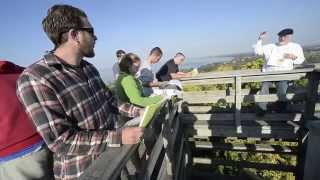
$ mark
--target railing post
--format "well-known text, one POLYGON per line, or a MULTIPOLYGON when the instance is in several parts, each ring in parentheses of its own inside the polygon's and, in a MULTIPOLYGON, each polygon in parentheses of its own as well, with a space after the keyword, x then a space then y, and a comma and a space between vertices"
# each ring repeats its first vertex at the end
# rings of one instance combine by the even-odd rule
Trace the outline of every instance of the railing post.
POLYGON ((317 101, 318 101, 318 95, 319 77, 319 72, 312 72, 307 74, 308 80, 307 94, 305 108, 304 116, 302 124, 306 123, 306 121, 313 119, 314 119, 315 106, 317 101))
MULTIPOLYGON (((316 71, 307 74, 308 81, 307 92, 306 100, 305 105, 304 114, 302 119, 301 126, 299 133, 299 139, 298 141, 299 145, 299 149, 297 161, 297 170, 296 175, 298 180, 303 180, 305 175, 304 176, 305 172, 304 172, 307 161, 306 162, 307 142, 307 135, 308 130, 305 127, 306 123, 311 120, 315 119, 314 115, 315 111, 315 107, 318 100, 318 90, 320 75, 320 73, 316 71)), ((311 157, 310 154, 309 157, 311 157)), ((308 151, 311 152, 313 151, 308 151)), ((308 165, 311 166, 313 165, 308 165)))
POLYGON ((235 77, 235 121, 237 133, 242 133, 241 120, 241 76, 237 75, 235 77))

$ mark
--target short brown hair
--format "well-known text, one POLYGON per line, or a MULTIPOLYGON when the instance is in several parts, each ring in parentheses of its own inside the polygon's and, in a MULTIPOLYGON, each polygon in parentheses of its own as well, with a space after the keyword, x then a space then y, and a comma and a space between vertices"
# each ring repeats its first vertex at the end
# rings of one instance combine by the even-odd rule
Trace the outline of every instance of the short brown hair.
POLYGON ((81 18, 85 18, 87 17, 85 13, 81 10, 75 7, 69 5, 59 4, 60 5, 55 5, 50 8, 47 12, 47 16, 42 20, 43 29, 51 41, 52 41, 56 48, 60 45, 67 41, 67 38, 63 36, 63 34, 74 28, 74 29, 83 27, 83 23, 81 18))
POLYGON ((116 55, 118 58, 122 56, 120 55, 126 54, 124 50, 121 49, 116 51, 116 55))
POLYGON ((122 58, 119 64, 119 68, 121 72, 124 72, 130 74, 130 70, 129 70, 133 63, 138 62, 136 61, 141 61, 139 57, 136 54, 132 53, 127 53, 129 54, 125 54, 122 58))
POLYGON ((175 58, 177 56, 181 56, 185 57, 185 55, 183 53, 179 52, 177 54, 176 52, 175 58))
POLYGON ((159 47, 155 47, 150 51, 150 55, 156 53, 158 55, 162 55, 163 54, 161 49, 159 47))

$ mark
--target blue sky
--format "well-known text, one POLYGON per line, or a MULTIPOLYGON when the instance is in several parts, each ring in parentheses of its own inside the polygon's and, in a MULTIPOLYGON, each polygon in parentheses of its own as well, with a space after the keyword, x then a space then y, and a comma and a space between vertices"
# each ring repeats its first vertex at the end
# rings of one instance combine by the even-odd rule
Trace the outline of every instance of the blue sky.
POLYGON ((115 60, 115 51, 120 48, 130 52, 136 52, 140 57, 145 58, 150 49, 155 46, 161 47, 164 52, 163 62, 172 56, 178 51, 184 52, 189 58, 196 57, 251 51, 251 46, 256 40, 259 32, 265 30, 269 32, 269 42, 276 40, 276 34, 281 28, 290 27, 295 29, 294 40, 304 45, 320 44, 320 26, 319 22, 320 16, 320 0, 232 0, 217 1, 211 0, 138 0, 134 1, 130 0, 85 0, 72 1, 34 0, 23 1, 13 0, 7 1, 1 0, 0 20, 1 24, 0 31, 0 58, 8 59, 18 64, 26 66, 34 62, 42 56, 46 50, 50 50, 53 46, 42 30, 41 21, 45 17, 47 9, 54 4, 58 3, 71 4, 84 10, 87 14, 95 29, 98 39, 96 46, 96 57, 90 60, 100 69, 109 69, 115 60))

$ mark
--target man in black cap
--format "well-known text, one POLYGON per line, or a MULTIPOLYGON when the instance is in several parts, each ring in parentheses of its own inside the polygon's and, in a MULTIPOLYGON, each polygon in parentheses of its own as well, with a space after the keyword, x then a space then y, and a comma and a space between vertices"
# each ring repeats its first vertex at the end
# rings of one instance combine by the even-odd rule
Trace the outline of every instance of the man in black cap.
MULTIPOLYGON (((261 45, 266 38, 267 32, 262 32, 259 36, 257 43, 253 46, 255 54, 259 55, 264 56, 265 62, 262 69, 263 72, 274 71, 284 71, 293 69, 294 64, 302 64, 305 59, 301 45, 291 42, 291 39, 294 32, 292 28, 287 28, 282 30, 278 34, 278 41, 279 42, 265 45, 261 45)), ((277 93, 279 97, 279 109, 285 110, 286 106, 286 93, 288 86, 288 81, 280 81, 276 82, 277 88, 277 93)), ((261 89, 260 94, 269 94, 269 89, 273 82, 264 82, 261 89)), ((258 103, 258 115, 264 115, 267 108, 267 103, 258 103)))

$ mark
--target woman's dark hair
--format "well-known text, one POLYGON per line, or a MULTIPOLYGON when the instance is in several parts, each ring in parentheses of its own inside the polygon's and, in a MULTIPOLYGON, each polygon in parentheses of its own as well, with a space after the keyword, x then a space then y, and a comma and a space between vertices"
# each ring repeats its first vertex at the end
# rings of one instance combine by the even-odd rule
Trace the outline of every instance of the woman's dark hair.
POLYGON ((130 68, 133 64, 134 63, 138 61, 141 61, 139 57, 136 54, 132 53, 127 53, 129 54, 125 54, 122 58, 119 64, 119 68, 121 72, 124 72, 130 74, 130 68))

